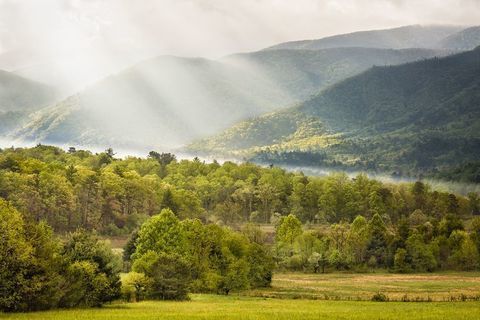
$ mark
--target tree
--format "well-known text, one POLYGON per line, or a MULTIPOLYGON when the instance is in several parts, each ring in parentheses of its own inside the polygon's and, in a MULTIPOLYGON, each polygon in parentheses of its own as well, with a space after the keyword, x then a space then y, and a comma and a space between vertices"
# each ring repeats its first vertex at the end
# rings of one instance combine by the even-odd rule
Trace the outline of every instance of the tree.
POLYGON ((51 229, 45 223, 35 224, 26 223, 19 212, 0 198, 0 300, 0 311, 23 311, 49 309, 57 306, 62 295, 61 286, 63 279, 61 272, 62 261, 59 252, 59 246, 53 237, 51 229))
POLYGON ((121 264, 120 257, 115 255, 109 247, 92 234, 83 230, 78 230, 69 234, 63 250, 63 255, 69 265, 66 276, 68 285, 66 290, 66 294, 62 299, 60 305, 64 307, 91 306, 101 306, 103 303, 114 300, 120 296, 120 279, 119 274, 121 270, 121 264))
POLYGON ((394 258, 394 270, 397 272, 404 273, 409 271, 410 270, 410 266, 407 262, 407 251, 403 248, 398 248, 396 252, 394 258))
POLYGON ((451 235, 453 231, 458 230, 464 230, 463 223, 459 217, 452 214, 448 214, 440 221, 439 228, 439 232, 443 235, 447 237, 451 235))
POLYGON ((141 226, 136 244, 136 250, 133 256, 135 260, 147 252, 152 251, 158 253, 175 254, 184 255, 186 251, 186 242, 185 233, 180 222, 173 212, 169 209, 163 209, 159 214, 152 217, 141 226))
POLYGON ((370 259, 374 258, 377 265, 385 265, 386 261, 386 251, 387 247, 386 232, 386 227, 382 219, 379 214, 375 214, 372 218, 369 223, 369 232, 371 236, 370 239, 367 250, 367 255, 370 259))
POLYGON ((136 231, 133 231, 124 247, 123 254, 123 260, 126 261, 130 261, 132 257, 136 250, 136 242, 139 236, 139 234, 138 230, 134 230, 136 231))
POLYGON ((151 284, 151 279, 147 277, 142 273, 133 272, 129 272, 129 273, 123 276, 122 281, 121 292, 124 299, 128 302, 136 302, 144 300, 150 290, 151 284))
POLYGON ((433 254, 432 250, 424 241, 422 235, 418 232, 413 232, 409 237, 406 242, 406 249, 410 258, 411 262, 411 266, 413 270, 420 272, 426 272, 424 271, 432 272, 437 266, 437 262, 433 254))
POLYGON ((272 280, 274 267, 275 267, 274 262, 272 257, 265 247, 257 243, 251 243, 248 248, 246 254, 246 258, 245 258, 248 263, 248 274, 247 279, 250 288, 266 287, 270 286, 272 280))
POLYGON ((247 262, 241 259, 230 262, 226 270, 219 283, 218 289, 227 296, 231 291, 236 290, 247 289, 249 286, 249 277, 248 279, 249 271, 249 266, 247 262))
POLYGON ((325 273, 325 268, 328 264, 328 259, 325 253, 321 253, 313 252, 311 256, 309 257, 308 262, 312 269, 313 268, 314 273, 316 273, 321 269, 321 273, 325 273))
POLYGON ((283 217, 280 222, 276 229, 276 233, 275 237, 277 242, 284 243, 292 246, 296 238, 303 233, 302 225, 299 219, 293 214, 289 214, 287 217, 283 217))
POLYGON ((466 232, 458 230, 456 230, 451 233, 449 240, 449 245, 451 248, 451 255, 449 258, 449 262, 453 268, 464 270, 475 270, 479 265, 480 259, 478 250, 475 244, 466 232))
POLYGON ((357 216, 351 225, 349 231, 347 240, 348 242, 348 246, 352 251, 356 263, 359 264, 364 262, 367 253, 367 249, 370 237, 369 229, 367 220, 362 216, 357 216))
POLYGON ((148 295, 150 298, 162 300, 187 300, 189 289, 191 282, 191 277, 189 265, 183 257, 175 253, 158 253, 150 251, 134 262, 133 269, 135 272, 144 273, 150 280, 148 295))

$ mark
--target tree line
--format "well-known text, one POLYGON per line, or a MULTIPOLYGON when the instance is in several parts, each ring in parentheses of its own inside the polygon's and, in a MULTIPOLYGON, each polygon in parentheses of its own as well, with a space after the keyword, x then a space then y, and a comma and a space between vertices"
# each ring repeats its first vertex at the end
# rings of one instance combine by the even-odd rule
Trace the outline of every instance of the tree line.
POLYGON ((416 210, 408 217, 401 218, 396 225, 387 224, 377 212, 368 220, 359 214, 351 223, 346 222, 336 223, 325 227, 308 230, 304 230, 299 219, 293 215, 282 217, 276 229, 276 240, 273 251, 277 264, 277 268, 287 270, 311 272, 321 272, 343 270, 350 270, 363 272, 380 268, 386 270, 402 273, 415 272, 430 272, 438 270, 478 270, 480 266, 480 218, 476 217, 469 222, 468 232, 462 220, 452 215, 447 216, 438 221, 428 217, 420 210, 416 210))
POLYGON ((189 292, 209 292, 228 295, 230 291, 269 286, 272 278, 274 263, 270 251, 249 232, 237 232, 213 224, 205 225, 197 219, 188 219, 180 221, 170 209, 165 209, 145 222, 137 232, 133 234, 124 252, 124 264, 108 245, 90 232, 83 230, 68 233, 64 239, 57 237, 46 223, 29 221, 6 201, 0 199, 0 312, 32 311, 56 308, 95 307, 122 297, 128 301, 135 302, 143 299, 178 300, 188 299, 189 292), (120 272, 131 270, 122 277, 120 272))
POLYGON ((477 193, 472 193, 465 197, 449 193, 430 190, 429 186, 420 182, 413 184, 386 184, 360 175, 353 179, 344 174, 335 174, 323 177, 308 177, 301 173, 288 172, 278 167, 266 168, 250 163, 205 163, 196 158, 192 160, 176 160, 174 155, 151 152, 147 158, 129 157, 125 159, 116 159, 112 150, 97 154, 72 148, 67 152, 55 147, 39 145, 33 148, 4 149, 0 151, 0 197, 10 202, 27 218, 34 221, 46 221, 58 233, 73 231, 80 227, 107 235, 127 235, 136 229, 149 217, 166 208, 171 209, 180 219, 197 218, 203 222, 230 225, 248 222, 261 223, 270 223, 279 217, 293 213, 304 223, 337 223, 343 221, 351 222, 360 214, 369 220, 376 212, 389 224, 395 224, 403 217, 407 217, 416 210, 421 210, 426 216, 439 220, 449 214, 463 218, 467 218, 480 213, 480 201, 477 193))

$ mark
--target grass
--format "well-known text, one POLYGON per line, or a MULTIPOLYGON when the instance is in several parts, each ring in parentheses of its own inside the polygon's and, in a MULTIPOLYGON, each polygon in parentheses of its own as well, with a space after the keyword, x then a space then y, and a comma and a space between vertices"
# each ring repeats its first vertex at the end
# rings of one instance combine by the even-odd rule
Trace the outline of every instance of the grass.
POLYGON ((292 273, 275 275, 271 288, 244 292, 239 295, 224 296, 197 294, 191 296, 191 301, 179 302, 147 301, 139 303, 115 303, 96 309, 57 310, 32 313, 0 314, 0 319, 25 320, 64 320, 130 319, 134 320, 151 319, 267 319, 351 319, 355 320, 366 319, 410 319, 480 319, 480 301, 460 301, 460 296, 480 298, 480 273, 444 273, 403 275, 383 273, 375 274, 310 274, 292 273), (388 302, 375 302, 369 301, 373 295, 380 292, 384 294, 392 301, 388 302), (399 302, 406 296, 412 301, 434 301, 432 302, 399 302))
POLYGON ((480 319, 480 302, 439 302, 425 303, 385 302, 341 301, 294 300, 288 299, 272 299, 236 296, 193 295, 191 301, 181 302, 156 302, 150 301, 133 304, 112 304, 99 309, 58 310, 44 312, 17 314, 0 314, 0 319, 57 320, 66 320, 70 319, 81 320, 114 319, 136 320, 149 319, 230 319, 286 319, 290 320, 301 319, 351 319, 355 320, 366 319, 425 319, 480 319))
POLYGON ((463 273, 405 274, 376 273, 360 274, 345 274, 341 273, 323 274, 305 274, 301 273, 275 274, 271 288, 251 291, 247 294, 254 296, 282 298, 292 298, 340 300, 370 300, 373 295, 380 292, 386 295, 392 301, 445 301, 468 300, 480 300, 480 272, 463 273))

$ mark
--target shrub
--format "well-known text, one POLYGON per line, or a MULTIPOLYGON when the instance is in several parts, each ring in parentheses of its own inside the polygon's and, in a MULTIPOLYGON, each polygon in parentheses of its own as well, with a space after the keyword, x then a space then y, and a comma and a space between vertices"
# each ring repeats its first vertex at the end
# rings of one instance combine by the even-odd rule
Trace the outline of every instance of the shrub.
POLYGON ((389 300, 387 296, 385 294, 381 293, 377 293, 372 296, 371 301, 381 302, 385 302, 389 300))

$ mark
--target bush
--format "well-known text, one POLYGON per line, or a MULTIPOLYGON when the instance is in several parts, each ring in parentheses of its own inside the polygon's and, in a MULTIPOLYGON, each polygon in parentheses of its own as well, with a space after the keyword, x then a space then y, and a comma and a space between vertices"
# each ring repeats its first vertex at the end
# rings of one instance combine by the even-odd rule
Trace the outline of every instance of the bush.
POLYGON ((372 296, 371 301, 381 302, 385 302, 389 300, 387 296, 385 294, 381 293, 377 293, 372 296))

